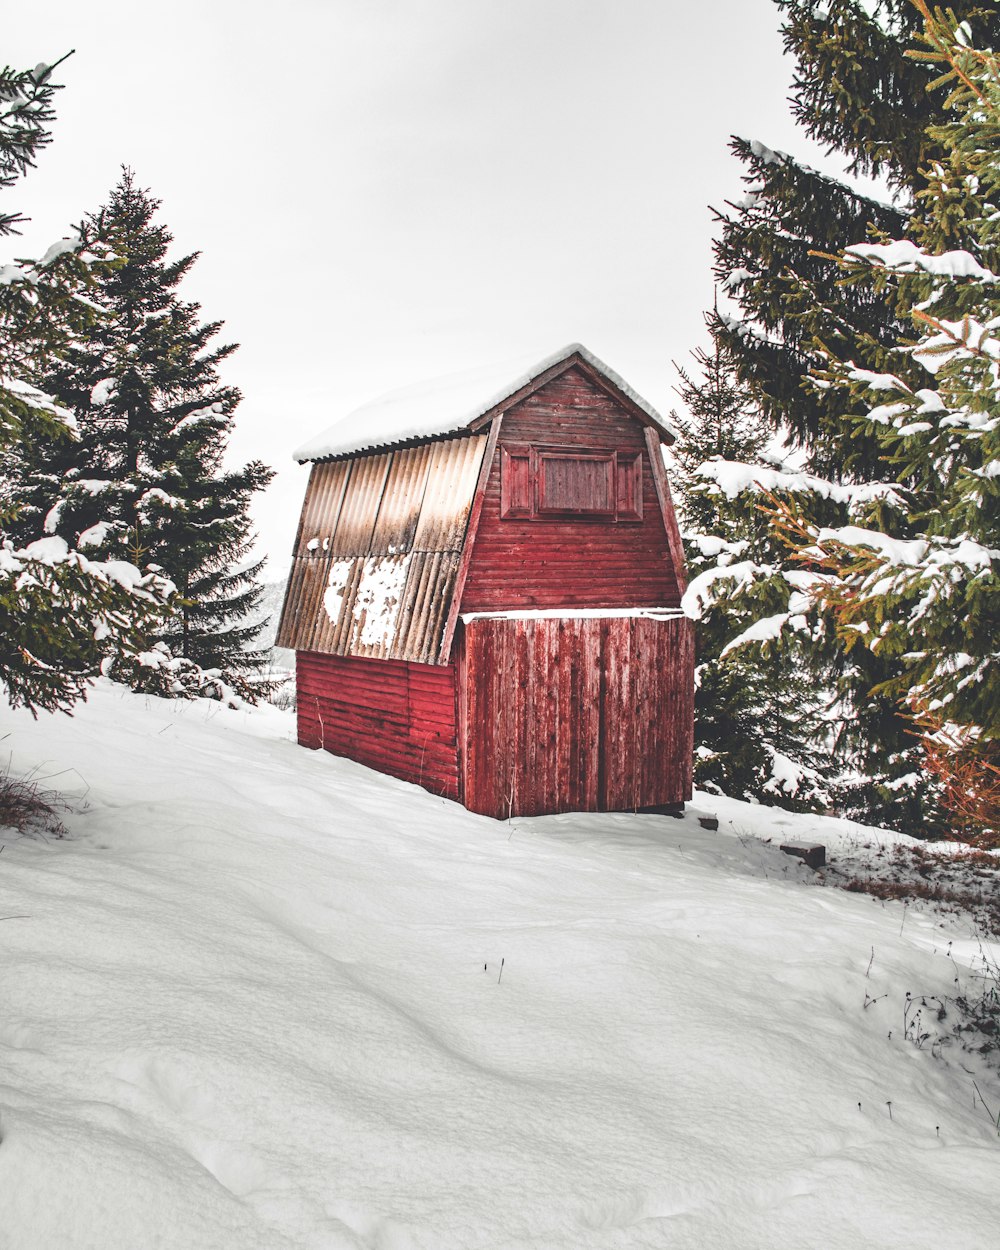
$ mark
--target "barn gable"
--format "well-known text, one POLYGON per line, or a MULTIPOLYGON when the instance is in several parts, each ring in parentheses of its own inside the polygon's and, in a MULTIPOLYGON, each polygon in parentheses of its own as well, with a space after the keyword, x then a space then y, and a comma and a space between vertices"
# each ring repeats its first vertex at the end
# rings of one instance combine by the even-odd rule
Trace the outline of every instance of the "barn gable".
POLYGON ((586 349, 574 344, 500 384, 496 373, 469 374, 436 389, 428 385, 375 402, 298 451, 297 458, 315 457, 300 524, 277 644, 302 652, 437 664, 448 663, 460 613, 527 607, 676 607, 682 588, 682 557, 659 448, 673 437, 652 408, 586 349), (476 400, 475 383, 483 387, 487 397, 476 400))
POLYGON ((429 381, 391 392, 361 407, 297 449, 292 457, 301 463, 354 455, 364 451, 405 445, 479 428, 575 363, 585 367, 594 379, 633 411, 640 420, 655 428, 665 442, 673 442, 675 436, 659 414, 606 364, 577 342, 540 360, 534 356, 429 381))
POLYGON ((470 535, 469 573, 461 588, 461 613, 530 608, 678 607, 683 589, 683 560, 660 453, 660 434, 582 362, 573 362, 504 412, 475 533, 470 535))

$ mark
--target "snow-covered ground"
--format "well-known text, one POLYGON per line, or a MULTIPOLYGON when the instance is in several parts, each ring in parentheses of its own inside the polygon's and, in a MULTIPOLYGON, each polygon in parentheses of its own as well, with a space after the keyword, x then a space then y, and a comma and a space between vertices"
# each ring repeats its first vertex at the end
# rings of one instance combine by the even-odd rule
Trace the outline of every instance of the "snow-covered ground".
POLYGON ((905 994, 951 996, 972 977, 980 949, 968 922, 815 885, 816 874, 780 853, 777 841, 802 836, 857 858, 899 839, 840 821, 804 818, 701 795, 688 817, 572 815, 499 824, 343 760, 297 748, 287 715, 139 698, 103 682, 73 719, 4 714, 15 771, 41 765, 50 785, 81 798, 64 839, 7 838, 0 859, 0 1245, 5 1250, 342 1250, 499 1250, 503 1248, 680 1247, 704 1250, 995 1248, 1000 1224, 1000 1141, 972 1081, 996 1114, 1000 1083, 958 1046, 915 1045, 905 994), (701 829, 695 813, 719 812, 719 832, 701 829))

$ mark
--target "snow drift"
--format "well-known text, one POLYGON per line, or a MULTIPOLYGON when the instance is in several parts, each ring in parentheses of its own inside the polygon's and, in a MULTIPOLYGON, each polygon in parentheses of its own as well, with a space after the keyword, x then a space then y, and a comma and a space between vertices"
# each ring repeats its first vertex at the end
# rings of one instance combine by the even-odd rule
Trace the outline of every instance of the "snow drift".
POLYGON ((41 763, 48 782, 80 796, 66 840, 8 839, 0 859, 4 1011, 0 1017, 0 1243, 8 1250, 285 1250, 459 1250, 676 1246, 719 1250, 996 1245, 998 1134, 973 1089, 1000 1105, 996 1083, 961 1050, 912 1044, 904 1030, 904 993, 950 995, 979 952, 966 924, 814 885, 814 874, 776 849, 778 839, 819 836, 834 853, 875 854, 891 834, 698 795, 699 810, 719 812, 720 831, 702 830, 695 816, 570 815, 500 824, 348 762, 297 748, 284 714, 144 699, 102 682, 73 719, 10 714, 17 770, 41 763))

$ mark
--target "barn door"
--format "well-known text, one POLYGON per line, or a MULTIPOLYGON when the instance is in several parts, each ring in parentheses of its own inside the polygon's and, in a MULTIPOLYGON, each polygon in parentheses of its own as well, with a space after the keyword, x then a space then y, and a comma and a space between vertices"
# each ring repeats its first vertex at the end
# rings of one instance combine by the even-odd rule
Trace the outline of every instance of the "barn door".
POLYGON ((630 810, 689 798, 691 717, 689 623, 633 618, 483 618, 466 623, 460 684, 463 755, 464 802, 470 809, 499 818, 564 811, 630 810))
POLYGON ((602 777, 601 810, 626 811, 684 802, 690 798, 693 739, 693 633, 690 621, 680 617, 663 620, 632 617, 601 620, 602 699, 601 733, 602 777))
POLYGON ((600 798, 600 697, 599 638, 584 620, 486 618, 469 622, 464 633, 464 674, 462 678, 465 804, 473 810, 502 819, 512 814, 531 814, 567 810, 597 810, 600 798))

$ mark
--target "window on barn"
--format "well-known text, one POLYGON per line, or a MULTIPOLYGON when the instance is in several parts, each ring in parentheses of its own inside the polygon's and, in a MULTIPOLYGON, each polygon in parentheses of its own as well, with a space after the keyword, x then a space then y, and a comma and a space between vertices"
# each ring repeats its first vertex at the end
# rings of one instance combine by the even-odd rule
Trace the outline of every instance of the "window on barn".
POLYGON ((503 445, 501 462, 501 516, 505 519, 588 519, 618 522, 642 520, 642 482, 640 453, 613 449, 590 449, 583 451, 567 448, 527 445, 503 445))
POLYGON ((537 458, 536 480, 537 496, 537 511, 541 514, 577 514, 612 518, 616 515, 615 453, 582 455, 551 451, 539 451, 537 458))

